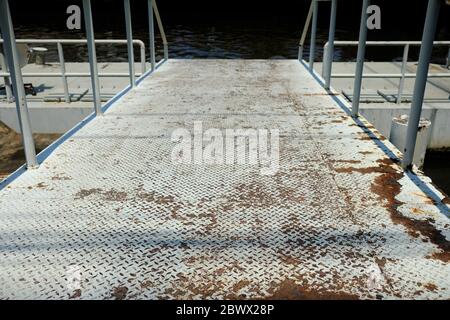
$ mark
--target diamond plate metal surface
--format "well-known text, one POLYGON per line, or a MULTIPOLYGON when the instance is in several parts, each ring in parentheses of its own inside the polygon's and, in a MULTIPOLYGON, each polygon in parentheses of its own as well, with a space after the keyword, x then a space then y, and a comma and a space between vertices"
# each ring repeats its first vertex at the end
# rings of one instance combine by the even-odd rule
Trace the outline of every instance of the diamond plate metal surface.
POLYGON ((399 152, 362 119, 359 125, 327 94, 297 60, 170 60, 104 114, 89 123, 55 150, 39 169, 26 172, 0 193, 0 299, 131 299, 250 298, 301 299, 317 298, 450 299, 450 230, 448 201, 425 177, 405 174, 387 155, 396 156, 399 152), (275 176, 262 176, 257 165, 176 165, 171 162, 171 133, 180 126, 192 130, 194 121, 202 121, 204 128, 264 128, 280 130, 280 170, 275 176), (68 286, 70 270, 75 267, 81 273, 79 289, 68 286))

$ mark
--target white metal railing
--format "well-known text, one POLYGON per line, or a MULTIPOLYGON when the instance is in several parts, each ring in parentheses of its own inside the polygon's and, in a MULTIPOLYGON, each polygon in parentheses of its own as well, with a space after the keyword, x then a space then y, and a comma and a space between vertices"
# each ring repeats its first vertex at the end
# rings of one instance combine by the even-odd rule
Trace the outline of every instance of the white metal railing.
MULTIPOLYGON (((401 96, 403 89, 404 79, 413 75, 406 73, 406 63, 408 56, 409 46, 416 44, 420 45, 420 52, 415 81, 412 101, 410 111, 405 146, 403 152, 404 155, 402 165, 404 169, 411 169, 418 129, 423 103, 426 85, 429 74, 429 66, 431 59, 434 39, 439 18, 439 13, 442 0, 428 0, 428 3, 422 37, 422 41, 418 42, 412 42, 404 47, 402 70, 400 77, 399 94, 396 101, 401 101, 401 96)), ((312 15, 311 40, 310 46, 309 65, 310 71, 314 72, 313 66, 315 55, 315 45, 319 2, 331 2, 331 7, 328 42, 330 46, 324 56, 324 89, 330 89, 331 75, 334 46, 338 43, 334 40, 336 25, 336 14, 337 0, 311 0, 311 4, 299 46, 298 60, 302 60, 304 43, 306 38, 306 35, 312 15)), ((369 6, 372 0, 362 0, 360 25, 359 32, 359 40, 354 42, 358 47, 355 72, 353 76, 354 80, 351 114, 354 118, 359 118, 359 107, 364 64, 368 30, 367 23, 369 6)), ((437 77, 448 76, 442 74, 431 74, 432 77, 437 77)), ((450 50, 447 59, 447 68, 450 64, 450 50)), ((390 77, 388 74, 375 77, 390 77)), ((446 0, 445 4, 450 6, 450 1, 446 0)), ((401 45, 394 42, 390 43, 394 45, 401 45)))
MULTIPOLYGON (((70 95, 67 78, 72 77, 89 77, 92 75, 88 72, 66 72, 66 68, 63 49, 63 45, 87 44, 87 39, 17 39, 16 44, 51 44, 57 46, 58 54, 58 61, 60 65, 60 72, 29 72, 21 73, 23 77, 62 77, 65 98, 65 102, 70 103, 70 95)), ((11 101, 10 77, 10 73, 7 71, 5 59, 0 57, 0 66, 2 70, 0 74, 4 79, 6 90, 7 99, 11 101)), ((140 50, 140 55, 141 73, 137 75, 146 73, 146 50, 144 42, 140 40, 133 40, 133 44, 139 46, 140 50)), ((94 43, 107 45, 114 44, 127 44, 127 39, 97 39, 94 43)), ((98 73, 98 77, 128 77, 130 73, 109 72, 111 73, 98 73)), ((3 40, 0 38, 0 44, 3 44, 3 40)), ((1 49, 0 51, 0 56, 2 55, 1 49)))
MULTIPOLYGON (((421 41, 367 41, 365 46, 378 46, 403 47, 403 54, 400 73, 371 73, 362 75, 363 78, 400 78, 396 100, 397 104, 401 104, 405 79, 410 78, 416 78, 416 73, 406 73, 409 53, 409 48, 413 46, 421 46, 421 41)), ((322 72, 324 78, 329 72, 332 78, 353 78, 356 76, 351 73, 331 73, 327 70, 326 63, 323 63, 322 72)), ((448 46, 449 48, 447 56, 446 67, 449 67, 450 53, 450 41, 434 41, 432 46, 448 46)), ((358 46, 358 41, 334 41, 334 46, 358 46)), ((445 73, 428 73, 428 78, 450 78, 450 72, 445 73)), ((333 59, 332 55, 328 52, 329 44, 328 41, 324 46, 324 58, 333 59)))
POLYGON ((304 46, 311 21, 314 9, 314 5, 312 0, 306 19, 305 24, 304 26, 299 44, 298 55, 298 59, 301 60, 302 60, 303 56, 303 52, 304 46))
MULTIPOLYGON (((31 125, 21 69, 14 31, 9 4, 9 0, 0 0, 0 27, 3 38, 3 43, 8 69, 5 64, 3 70, 9 70, 2 74, 14 90, 14 94, 18 117, 22 135, 27 168, 33 168, 39 166, 36 154, 36 150, 32 134, 31 125)), ((67 73, 65 69, 65 63, 61 63, 61 73, 38 73, 39 76, 61 76, 64 80, 64 91, 68 92, 66 78, 70 76, 90 76, 92 85, 92 93, 94 104, 94 116, 102 115, 103 111, 100 98, 100 91, 99 76, 123 76, 118 73, 98 74, 96 50, 96 43, 102 43, 103 40, 95 40, 93 20, 91 5, 91 0, 82 0, 83 13, 86 32, 86 40, 69 40, 57 39, 53 40, 58 48, 58 54, 60 62, 64 62, 62 44, 79 41, 87 44, 89 60, 90 73, 67 73)), ((123 0, 125 17, 126 38, 128 57, 130 84, 114 98, 117 99, 138 84, 144 77, 157 68, 155 54, 155 41, 153 15, 156 17, 157 24, 162 37, 164 49, 164 59, 158 63, 159 65, 168 60, 168 44, 155 0, 147 0, 148 8, 151 71, 146 71, 139 79, 135 79, 133 45, 137 43, 141 46, 143 43, 133 39, 132 30, 130 0, 123 0)), ((141 62, 145 69, 145 49, 141 53, 141 62)), ((31 41, 23 39, 27 43, 46 43, 41 40, 34 39, 31 41)), ((105 40, 110 43, 114 41, 122 44, 124 40, 105 40)), ((32 72, 24 75, 31 76, 32 72)))

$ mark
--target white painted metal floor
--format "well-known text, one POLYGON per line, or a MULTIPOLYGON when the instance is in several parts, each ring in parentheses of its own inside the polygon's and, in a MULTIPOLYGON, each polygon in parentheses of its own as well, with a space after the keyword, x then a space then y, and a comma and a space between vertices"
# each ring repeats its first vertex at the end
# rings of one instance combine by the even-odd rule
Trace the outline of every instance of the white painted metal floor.
POLYGON ((444 198, 424 177, 405 174, 387 155, 395 158, 397 151, 369 124, 351 119, 297 60, 171 60, 108 110, 106 114, 93 120, 60 146, 38 169, 24 173, 0 193, 0 299, 115 298, 288 298, 292 299, 315 298, 450 298, 450 234, 449 207, 438 200, 444 198), (203 121, 203 128, 264 128, 280 130, 280 170, 275 176, 263 176, 256 165, 174 165, 171 161, 172 147, 171 134, 177 127, 192 130, 194 121, 203 121), (81 271, 81 290, 75 290, 66 280, 75 271, 81 271))

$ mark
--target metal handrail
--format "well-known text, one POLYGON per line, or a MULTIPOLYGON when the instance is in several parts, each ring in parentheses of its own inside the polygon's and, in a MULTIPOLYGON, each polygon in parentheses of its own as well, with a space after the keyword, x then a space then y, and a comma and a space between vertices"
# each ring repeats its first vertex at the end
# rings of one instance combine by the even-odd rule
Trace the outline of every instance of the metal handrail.
POLYGON ((303 56, 303 49, 304 45, 311 21, 314 7, 313 2, 312 0, 311 3, 308 13, 305 23, 302 33, 302 35, 299 44, 298 56, 298 60, 302 60, 303 56))
MULTIPOLYGON (((375 46, 398 46, 410 44, 408 45, 412 46, 419 46, 421 45, 421 41, 366 41, 366 45, 375 46)), ((358 41, 342 41, 338 40, 340 41, 334 41, 335 46, 340 45, 340 46, 345 45, 351 45, 356 46, 358 45, 358 41)), ((435 46, 441 46, 450 45, 450 41, 434 41, 433 44, 435 46)))
MULTIPOLYGON (((45 77, 62 77, 65 97, 65 102, 70 103, 70 95, 67 81, 67 77, 88 77, 92 74, 79 72, 71 73, 66 72, 64 54, 62 45, 87 44, 87 39, 16 39, 16 44, 56 44, 58 51, 58 61, 60 65, 60 73, 47 73, 43 72, 25 73, 22 74, 23 77, 36 77, 40 76, 45 77)), ((145 44, 142 40, 133 40, 133 44, 140 46, 140 52, 141 74, 145 73, 147 69, 146 65, 145 44)), ((127 44, 127 39, 98 39, 94 41, 97 44, 127 44)), ((99 73, 99 77, 128 77, 130 73, 99 73)), ((4 59, 0 59, 1 69, 0 76, 5 78, 10 77, 10 73, 7 71, 4 59)), ((7 100, 11 100, 11 90, 6 89, 7 100)), ((0 44, 3 44, 3 39, 0 39, 0 44)), ((8 86, 9 81, 5 81, 6 86, 8 86)))
POLYGON ((159 31, 160 31, 163 44, 164 52, 164 59, 168 60, 168 44, 166 36, 162 22, 160 16, 156 1, 152 1, 154 12, 157 22, 159 31))
MULTIPOLYGON (((441 2, 440 0, 428 0, 428 3, 422 37, 422 41, 418 42, 415 41, 404 45, 403 61, 401 70, 402 76, 400 79, 399 90, 397 97, 397 103, 401 102, 401 97, 404 85, 404 81, 407 76, 406 71, 406 65, 410 45, 420 45, 420 52, 415 81, 413 95, 409 117, 405 146, 403 151, 404 155, 402 166, 405 169, 411 169, 418 129, 423 103, 426 85, 429 74, 429 65, 431 60, 432 54, 433 43, 436 31, 441 2)), ((365 56, 365 52, 367 40, 367 22, 370 0, 362 0, 360 27, 358 42, 352 42, 358 45, 358 50, 356 62, 356 68, 354 76, 354 85, 351 115, 356 118, 359 117, 359 106, 365 56)), ((331 43, 329 52, 325 52, 324 71, 324 89, 331 89, 330 83, 334 46, 340 42, 334 41, 336 4, 337 0, 332 0, 332 12, 330 17, 329 40, 331 43)), ((309 64, 310 72, 314 72, 313 67, 314 60, 315 36, 317 19, 313 19, 311 37, 310 59, 309 64)), ((299 60, 301 60, 304 42, 306 35, 306 27, 310 25, 308 17, 299 47, 299 60)), ((317 17, 318 5, 318 0, 312 0, 313 16, 317 17)), ((449 49, 446 66, 450 67, 450 51, 449 49)), ((398 42, 391 42, 392 45, 398 45, 398 42)), ((450 6, 450 1, 448 0, 445 3, 450 6)))
MULTIPOLYGON (((311 24, 310 46, 309 59, 309 67, 312 71, 314 64, 315 55, 316 47, 316 42, 317 24, 318 18, 319 2, 331 2, 330 23, 328 39, 331 43, 334 43, 336 24, 337 0, 312 0, 305 23, 302 34, 299 44, 298 55, 298 60, 302 61, 303 57, 303 50, 307 34, 309 29, 309 25, 311 24)), ((330 74, 328 73, 325 77, 325 88, 330 90, 330 74)), ((328 58, 324 64, 324 68, 331 70, 332 64, 328 58)))
MULTIPOLYGON (((401 68, 401 73, 362 74, 362 78, 399 78, 400 80, 397 93, 396 104, 401 104, 405 79, 410 78, 416 78, 416 74, 406 73, 406 69, 408 60, 409 48, 412 46, 421 46, 421 41, 366 41, 366 46, 404 46, 401 68)), ((334 41, 334 46, 358 46, 359 42, 357 41, 334 41)), ((447 65, 450 58, 450 41, 434 41, 432 46, 449 46, 447 61, 447 65)), ((450 73, 429 73, 427 78, 450 78, 450 73)), ((331 78, 352 78, 356 75, 348 73, 341 73, 337 74, 331 74, 331 78)), ((329 44, 327 41, 324 46, 324 54, 328 59, 332 59, 332 57, 328 51, 329 44)), ((322 73, 324 77, 326 76, 325 68, 322 68, 323 72, 322 73)))
MULTIPOLYGON (((36 155, 36 151, 31 129, 31 126, 22 74, 19 63, 19 56, 17 51, 16 42, 9 4, 9 0, 0 0, 0 27, 4 40, 3 44, 8 62, 6 64, 1 54, 0 59, 3 71, 7 69, 10 73, 3 73, 6 77, 5 83, 9 82, 10 75, 12 87, 13 87, 19 123, 22 133, 27 168, 33 168, 38 166, 36 155)), ((103 113, 100 97, 100 87, 95 44, 103 41, 95 40, 93 18, 91 4, 91 0, 82 0, 83 12, 86 34, 86 40, 76 40, 56 39, 54 40, 58 48, 58 56, 61 63, 61 74, 58 76, 62 76, 66 95, 66 101, 70 101, 68 93, 67 76, 84 76, 84 73, 67 73, 65 69, 64 57, 62 48, 63 40, 68 43, 78 42, 87 43, 88 51, 91 82, 95 116, 100 115, 103 113)), ((153 14, 155 14, 158 26, 162 36, 164 48, 164 59, 162 63, 168 60, 168 46, 166 37, 155 0, 148 0, 149 21, 151 71, 146 72, 138 79, 135 78, 134 63, 134 56, 133 43, 144 44, 138 40, 133 40, 132 29, 130 0, 123 0, 124 4, 125 20, 125 25, 127 37, 125 43, 127 43, 130 84, 122 93, 126 92, 134 87, 146 76, 156 69, 155 56, 155 42, 154 35, 153 14)), ((21 39, 27 43, 45 43, 46 40, 29 39, 21 39)), ((141 53, 142 65, 145 69, 145 49, 141 53)), ((117 42, 121 43, 124 40, 103 40, 112 43, 117 42)), ((110 73, 107 75, 116 76, 120 76, 123 74, 115 73, 110 73)), ((49 73, 45 75, 51 76, 58 75, 55 73, 49 73)), ((40 77, 44 74, 39 73, 40 77)))
POLYGON ((155 40, 154 21, 153 17, 156 16, 156 20, 161 36, 163 44, 164 54, 164 60, 168 60, 169 57, 168 52, 168 44, 166 36, 157 5, 156 0, 148 0, 148 7, 149 25, 150 47, 150 56, 151 68, 152 72, 155 68, 156 64, 155 55, 156 57, 155 50, 155 40))

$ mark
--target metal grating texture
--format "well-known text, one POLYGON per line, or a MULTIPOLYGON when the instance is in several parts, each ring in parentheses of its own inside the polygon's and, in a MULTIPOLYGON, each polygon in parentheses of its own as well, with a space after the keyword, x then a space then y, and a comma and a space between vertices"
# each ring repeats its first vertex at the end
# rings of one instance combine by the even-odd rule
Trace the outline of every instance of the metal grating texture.
POLYGON ((396 150, 363 119, 357 124, 321 87, 297 60, 170 60, 101 116, 93 120, 55 150, 39 169, 26 172, 0 193, 0 299, 214 299, 218 298, 333 299, 450 299, 450 236, 449 207, 437 200, 449 201, 432 186, 428 178, 404 173, 395 162, 396 150), (171 133, 178 128, 192 129, 194 121, 201 121, 204 128, 264 128, 280 130, 280 168, 274 176, 263 176, 256 165, 227 165, 173 164, 171 133))

